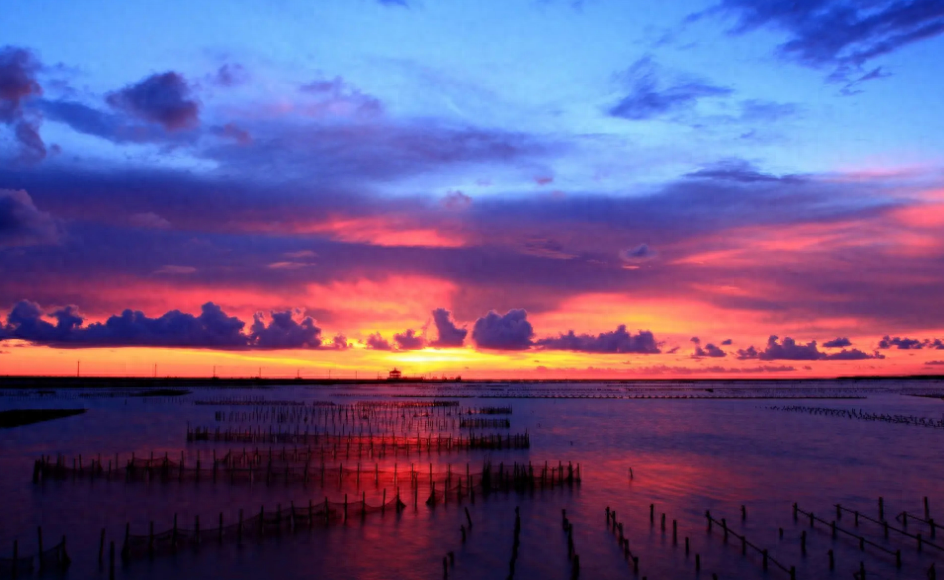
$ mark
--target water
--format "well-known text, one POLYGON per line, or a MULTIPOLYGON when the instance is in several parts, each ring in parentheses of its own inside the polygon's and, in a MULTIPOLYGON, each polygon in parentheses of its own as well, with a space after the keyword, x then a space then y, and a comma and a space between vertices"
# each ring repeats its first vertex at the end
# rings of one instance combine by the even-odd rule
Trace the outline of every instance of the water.
MULTIPOLYGON (((495 493, 468 504, 475 525, 463 545, 459 528, 466 516, 456 501, 430 509, 423 502, 429 491, 420 487, 418 507, 407 497, 405 511, 374 514, 339 525, 274 535, 262 541, 207 543, 168 555, 117 563, 116 578, 221 577, 440 578, 443 558, 451 550, 456 557, 448 576, 461 580, 508 577, 516 505, 521 509, 521 538, 514 578, 571 578, 561 508, 567 509, 583 578, 626 578, 634 575, 605 519, 604 508, 615 509, 640 565, 638 578, 695 578, 695 553, 701 557, 701 578, 790 578, 772 564, 764 574, 759 553, 742 556, 740 541, 706 525, 706 510, 788 567, 796 566, 796 578, 849 578, 864 561, 869 578, 923 578, 932 561, 944 572, 944 552, 893 533, 886 540, 880 527, 863 521, 857 529, 848 513, 837 524, 903 555, 900 570, 892 557, 848 537, 831 538, 828 526, 793 520, 793 502, 828 521, 836 520, 835 503, 877 519, 880 495, 889 520, 904 510, 923 517, 923 497, 930 497, 931 513, 944 521, 944 430, 771 410, 767 406, 799 405, 915 415, 941 420, 944 400, 906 396, 911 391, 944 391, 942 384, 862 381, 854 383, 624 385, 412 385, 325 387, 292 386, 264 389, 199 388, 179 398, 79 397, 76 391, 59 391, 51 397, 0 395, 0 409, 88 407, 85 415, 0 431, 0 495, 6 502, 0 522, 0 556, 9 557, 16 538, 22 555, 36 553, 36 527, 42 525, 47 547, 66 534, 73 563, 66 576, 77 578, 108 578, 107 566, 97 564, 100 529, 120 549, 126 523, 135 534, 145 534, 150 520, 158 530, 171 528, 175 512, 182 527, 191 527, 195 515, 206 527, 215 526, 221 512, 227 524, 236 521, 240 508, 248 515, 292 503, 302 506, 366 492, 368 504, 379 504, 382 491, 366 476, 360 489, 291 483, 131 482, 82 479, 31 484, 32 462, 44 453, 129 458, 131 453, 193 457, 244 445, 185 441, 186 425, 247 427, 241 423, 216 423, 215 412, 248 409, 221 405, 193 405, 193 400, 258 397, 266 400, 327 401, 346 404, 362 400, 408 401, 454 396, 463 407, 512 406, 511 427, 486 432, 530 432, 530 450, 443 452, 397 459, 399 470, 410 462, 464 473, 466 462, 476 471, 487 457, 494 463, 581 463, 581 484, 531 493, 495 493), (795 401, 725 398, 780 395, 863 396, 853 400, 815 399, 795 401), (625 398, 664 395, 716 397, 712 399, 625 398), (490 398, 524 395, 624 398, 490 398), (833 549, 837 568, 829 572, 826 552, 833 549), (807 554, 801 554, 799 536, 807 531, 807 554), (672 519, 678 524, 678 544, 672 541, 672 519), (655 505, 655 522, 649 523, 650 503, 655 505), (740 520, 740 505, 747 507, 747 520, 740 520)), ((943 546, 944 536, 930 539, 927 527, 913 520, 907 529, 943 546)), ((393 457, 378 460, 380 469, 392 468, 393 457)))

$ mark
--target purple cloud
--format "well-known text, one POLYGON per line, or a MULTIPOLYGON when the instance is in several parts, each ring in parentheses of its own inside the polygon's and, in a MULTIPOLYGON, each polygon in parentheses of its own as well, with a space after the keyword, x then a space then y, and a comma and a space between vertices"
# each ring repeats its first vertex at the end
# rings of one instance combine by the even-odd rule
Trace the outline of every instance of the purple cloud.
POLYGON ((479 348, 495 350, 526 350, 532 345, 533 329, 531 325, 527 320, 527 312, 523 309, 513 309, 502 315, 494 310, 475 321, 472 337, 479 348))
POLYGON ((321 345, 321 329, 314 325, 314 320, 310 317, 304 317, 301 322, 296 321, 291 310, 280 312, 272 312, 270 322, 266 324, 264 315, 260 313, 254 314, 254 322, 251 329, 250 344, 260 349, 285 349, 316 348, 321 345))
POLYGON ((244 67, 237 63, 226 63, 220 67, 212 77, 212 82, 220 86, 226 87, 230 87, 242 84, 248 79, 248 74, 244 67))
POLYGON ((631 264, 636 264, 648 261, 654 259, 657 255, 656 251, 650 248, 648 244, 641 244, 632 248, 620 251, 619 255, 622 261, 631 264))
POLYGON ((37 58, 29 51, 18 47, 6 46, 0 50, 0 122, 12 128, 15 138, 20 146, 20 160, 26 162, 35 162, 44 159, 46 155, 46 147, 38 132, 41 119, 37 114, 28 114, 22 105, 27 101, 42 95, 42 89, 35 77, 41 66, 37 58))
POLYGON ((190 89, 185 79, 178 73, 170 71, 165 73, 155 74, 139 82, 112 93, 106 99, 109 105, 142 120, 158 124, 170 131, 174 131, 194 128, 199 125, 199 104, 190 97, 190 89))
MULTIPOLYGON (((893 52, 907 45, 939 35, 944 31, 944 7, 939 0, 893 0, 881 2, 851 2, 847 0, 807 0, 800 2, 759 2, 752 0, 723 0, 715 11, 734 15, 738 21, 733 33, 740 34, 759 28, 770 28, 787 32, 788 40, 779 47, 780 54, 785 58, 810 67, 833 67, 831 78, 835 80, 845 80, 873 59, 893 52)), ((874 71, 863 76, 875 78, 874 71)))
POLYGON ((43 319, 43 310, 34 302, 22 301, 14 306, 7 318, 6 332, 9 338, 15 338, 39 344, 49 344, 59 346, 141 346, 207 348, 244 348, 252 345, 249 338, 242 331, 245 323, 234 317, 226 316, 217 304, 209 303, 202 306, 200 315, 196 316, 175 310, 156 318, 151 318, 139 311, 126 310, 119 315, 110 317, 103 323, 94 323, 84 327, 75 307, 69 306, 50 313, 56 320, 55 325, 43 319))
POLYGON ((823 343, 823 346, 829 348, 839 348, 852 346, 852 343, 848 337, 837 337, 837 338, 823 343))
POLYGON ((837 353, 828 354, 818 350, 816 340, 805 344, 798 343, 790 337, 785 337, 779 343, 776 335, 770 335, 767 345, 763 351, 759 351, 752 346, 747 349, 738 350, 738 359, 783 360, 805 360, 809 361, 818 360, 850 360, 881 359, 885 357, 878 353, 869 354, 857 349, 843 350, 837 353))
POLYGON ((572 330, 555 337, 551 337, 537 340, 534 344, 539 347, 551 350, 563 350, 592 353, 619 353, 656 354, 661 352, 652 332, 648 331, 640 331, 635 335, 627 331, 625 325, 619 325, 615 331, 601 333, 597 335, 584 334, 578 335, 572 330))
POLYGON ((919 339, 896 337, 893 338, 887 335, 886 335, 879 341, 878 348, 883 349, 889 349, 894 347, 900 350, 916 350, 921 349, 926 345, 927 341, 923 341, 919 339))
POLYGON ((630 92, 608 109, 608 115, 629 120, 647 120, 694 107, 700 99, 727 96, 733 92, 730 88, 713 85, 700 80, 689 80, 676 83, 667 83, 660 79, 657 67, 650 57, 643 57, 630 66, 625 75, 630 88, 630 92))
POLYGON ((424 348, 426 345, 426 340, 422 335, 418 334, 412 329, 408 329, 403 333, 397 333, 393 336, 399 350, 418 350, 424 348))
POLYGON ((430 346, 440 348, 461 347, 468 333, 467 328, 459 328, 451 318, 451 313, 447 310, 443 308, 438 308, 432 311, 433 321, 437 330, 437 340, 430 342, 430 346))
POLYGON ((704 348, 696 343, 696 347, 692 356, 694 358, 717 358, 726 357, 727 353, 716 345, 710 343, 706 344, 704 348))
POLYGON ((381 350, 388 351, 392 350, 392 345, 377 332, 368 336, 366 342, 367 348, 375 350, 381 350))
POLYGON ((51 215, 41 211, 35 206, 31 197, 26 191, 0 189, 0 248, 54 243, 59 240, 60 230, 59 225, 51 215))

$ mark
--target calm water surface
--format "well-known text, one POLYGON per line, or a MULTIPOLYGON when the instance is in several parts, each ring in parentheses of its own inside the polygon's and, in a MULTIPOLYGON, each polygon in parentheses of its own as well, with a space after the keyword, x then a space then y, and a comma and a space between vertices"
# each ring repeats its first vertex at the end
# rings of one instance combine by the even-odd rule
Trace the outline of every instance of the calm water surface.
MULTIPOLYGON (((22 554, 36 552, 36 527, 41 525, 48 545, 65 534, 73 561, 67 578, 108 578, 97 562, 100 531, 120 546, 127 523, 135 534, 144 534, 151 520, 159 531, 170 528, 175 513, 188 528, 196 515, 212 526, 222 512, 227 523, 235 521, 240 508, 255 514, 260 506, 301 505, 367 492, 367 503, 378 504, 383 490, 366 481, 359 489, 289 483, 133 482, 94 480, 31 482, 32 462, 43 454, 122 457, 187 453, 188 461, 244 445, 185 441, 187 425, 247 427, 248 423, 217 422, 215 413, 250 409, 223 405, 194 405, 194 400, 257 398, 270 401, 408 401, 407 395, 453 397, 464 407, 512 406, 511 428, 485 432, 531 433, 530 450, 446 452, 396 459, 400 470, 411 461, 464 472, 467 462, 477 471, 483 462, 580 463, 583 480, 579 485, 524 494, 496 493, 468 505, 475 525, 463 545, 459 528, 466 516, 456 503, 432 507, 410 501, 402 513, 369 514, 366 519, 243 543, 209 544, 117 565, 117 578, 265 578, 442 578, 442 556, 454 551, 451 579, 491 579, 508 577, 516 505, 521 512, 521 542, 514 578, 570 578, 566 538, 561 526, 562 507, 572 522, 582 578, 634 578, 634 574, 605 523, 604 508, 615 509, 640 563, 639 578, 790 578, 776 567, 763 573, 759 554, 742 555, 739 541, 706 529, 705 509, 788 566, 795 566, 797 578, 850 578, 864 561, 870 578, 924 578, 933 561, 944 574, 944 552, 927 546, 919 553, 915 540, 893 534, 886 540, 880 527, 845 516, 836 523, 902 554, 903 568, 896 569, 893 558, 847 537, 832 538, 828 528, 792 518, 793 502, 831 522, 837 503, 878 518, 877 498, 884 497, 887 518, 904 511, 923 517, 923 497, 929 497, 931 514, 944 522, 944 430, 771 410, 767 406, 799 405, 914 415, 940 420, 944 414, 944 400, 909 396, 903 393, 944 390, 940 383, 844 383, 652 385, 521 385, 286 387, 262 389, 195 388, 190 395, 174 398, 85 397, 69 389, 42 398, 8 391, 0 397, 0 409, 86 407, 85 415, 0 431, 0 496, 5 502, 0 520, 0 555, 9 557, 16 538, 22 554), (782 395, 862 395, 856 400, 782 400, 721 398, 782 395), (717 397, 712 399, 625 398, 664 395, 717 397), (577 396, 581 398, 483 398, 522 395, 577 396), (836 569, 829 571, 826 552, 835 552, 836 569), (807 554, 801 553, 799 536, 807 531, 807 554), (678 524, 678 545, 672 541, 671 520, 678 524), (650 503, 655 505, 656 522, 649 523, 650 503), (701 559, 701 574, 695 572, 694 554, 701 559), (683 542, 688 536, 692 552, 686 557, 683 542), (741 505, 747 506, 748 519, 741 521, 741 505), (659 523, 666 513, 666 531, 659 523)), ((926 526, 911 521, 908 530, 944 546, 944 532, 931 540, 926 526)), ((392 468, 392 456, 378 461, 380 469, 392 468)))

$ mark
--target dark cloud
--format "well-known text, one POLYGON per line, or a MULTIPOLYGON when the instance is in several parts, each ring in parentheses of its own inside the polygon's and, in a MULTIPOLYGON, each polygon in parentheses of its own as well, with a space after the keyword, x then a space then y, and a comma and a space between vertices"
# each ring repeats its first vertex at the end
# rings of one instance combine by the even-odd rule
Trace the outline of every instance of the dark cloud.
MULTIPOLYGON (((198 272, 172 281, 175 286, 240 288, 274 296, 288 292, 301 294, 308 285, 367 277, 381 281, 392 275, 421 276, 447 281, 458 288, 451 309, 458 320, 474 320, 484 311, 522 307, 533 313, 550 312, 577 295, 632 292, 642 298, 691 297, 731 311, 807 319, 843 316, 863 321, 871 329, 927 327, 944 321, 944 311, 938 308, 942 279, 924 258, 885 254, 881 248, 844 247, 786 267, 751 250, 741 253, 742 232, 758 235, 799 225, 816 229, 851 223, 884 224, 888 213, 905 206, 902 196, 885 196, 886 186, 872 180, 770 175, 759 170, 733 167, 667 183, 645 196, 606 196, 589 193, 539 199, 485 195, 462 212, 447 211, 436 199, 373 194, 352 160, 332 159, 350 168, 342 171, 313 155, 307 162, 353 180, 350 188, 320 181, 314 173, 293 179, 249 154, 244 167, 210 173, 170 170, 104 172, 58 164, 37 172, 0 167, 0 182, 29 191, 42 209, 64 219, 70 234, 56 247, 32 248, 29 255, 0 252, 0 271, 30 271, 31 277, 0 285, 0 304, 28 296, 43 302, 76 302, 100 314, 126 306, 123 297, 93 291, 82 281, 105 277, 139 280, 168 264, 192 265, 198 272), (367 223, 403 230, 431 231, 462 240, 462 247, 396 247, 335 238, 330 227, 336 222, 367 223), (613 248, 632 248, 647 239, 666 257, 665 267, 627 270, 613 248), (763 280, 780 290, 775 294, 734 295, 712 291, 720 279, 733 286, 752 287, 752 281, 763 280), (318 253, 318 268, 274 269, 266 265, 286 260, 284 254, 304 250, 318 253), (129 229, 127 216, 151 212, 174 226, 168 229, 129 229), (737 266, 719 259, 693 267, 677 261, 704 252, 726 253, 733 246, 737 266), (522 242, 537 238, 554 241, 540 252, 521 252, 522 242), (825 294, 837 298, 829 305, 800 297, 825 294), (903 287, 891 284, 896 277, 915 281, 903 287), (862 264, 864 269, 848 270, 850 263, 862 264), (875 296, 887 297, 877 309, 875 296)), ((369 172, 391 162, 386 156, 368 157, 369 172)), ((391 148, 389 157, 410 167, 401 150, 391 148)), ((249 152, 260 146, 257 138, 252 145, 231 148, 249 152)), ((275 299, 261 308, 280 307, 288 302, 275 299)), ((385 170, 370 177, 379 181, 385 170)))
MULTIPOLYGON (((95 136, 117 143, 141 143, 154 142, 172 144, 180 144, 193 143, 195 137, 189 132, 168 133, 163 125, 141 121, 140 116, 129 114, 124 110, 116 113, 100 110, 76 101, 59 100, 55 101, 43 100, 38 105, 48 119, 66 124, 77 132, 95 136)), ((225 128, 219 128, 216 133, 221 134, 225 128)))
POLYGON ((155 74, 139 82, 109 94, 106 100, 113 107, 145 121, 158 124, 168 131, 174 131, 194 128, 199 125, 199 105, 191 96, 190 88, 184 78, 178 73, 170 71, 165 73, 155 74))
POLYGON ((930 360, 932 361, 928 361, 924 364, 927 366, 944 366, 944 360, 930 360))
POLYGON ((437 340, 430 342, 430 346, 439 348, 458 347, 462 346, 468 333, 467 328, 459 328, 451 318, 451 313, 447 310, 443 308, 438 308, 432 311, 433 321, 437 330, 437 340))
POLYGON ((619 256, 622 261, 631 264, 637 264, 649 261, 653 259, 657 256, 657 252, 646 244, 641 244, 632 248, 626 249, 619 252, 619 256))
POLYGON ((721 345, 726 346, 734 344, 732 339, 726 339, 721 342, 721 345))
POLYGON ((129 222, 130 224, 136 227, 151 229, 168 229, 173 226, 170 222, 154 212, 141 212, 130 215, 129 222))
POLYGON ((915 350, 924 348, 927 341, 923 341, 919 339, 896 337, 891 337, 886 335, 879 341, 878 348, 883 349, 889 349, 893 347, 902 350, 915 350))
POLYGON ((351 347, 346 336, 340 333, 339 333, 332 338, 331 348, 338 350, 346 350, 351 347))
POLYGON ((704 348, 696 343, 696 347, 692 356, 694 358, 717 358, 726 357, 727 353, 716 345, 709 343, 704 346, 704 348))
POLYGON ((387 351, 392 350, 392 345, 377 332, 369 336, 365 342, 367 348, 375 350, 383 350, 387 351))
POLYGON ((513 309, 502 315, 495 311, 491 311, 486 315, 476 320, 472 334, 473 339, 479 348, 497 350, 525 350, 531 346, 534 334, 532 326, 527 320, 527 312, 523 309, 513 309))
POLYGON ((645 374, 701 375, 706 374, 727 374, 760 373, 792 372, 796 370, 795 367, 787 365, 760 365, 752 367, 727 367, 719 366, 697 367, 669 366, 670 365, 654 365, 656 366, 641 367, 633 370, 638 373, 645 374))
POLYGON ((250 338, 242 332, 245 323, 234 317, 227 316, 217 305, 210 303, 203 305, 200 315, 196 316, 175 310, 156 318, 150 318, 139 311, 125 310, 122 314, 110 317, 103 323, 94 323, 84 327, 75 307, 69 306, 49 313, 56 321, 55 325, 45 320, 43 311, 37 304, 23 300, 14 306, 7 318, 7 336, 40 344, 92 347, 111 346, 115 347, 130 346, 178 347, 201 348, 244 348, 252 345, 250 338))
POLYGON ((268 325, 264 314, 258 313, 254 315, 254 322, 251 329, 250 341, 252 346, 263 349, 285 349, 316 348, 321 345, 321 329, 314 325, 314 320, 310 317, 304 317, 299 323, 291 310, 282 312, 272 312, 268 325))
POLYGON ((220 67, 212 77, 212 82, 220 86, 227 87, 236 86, 245 83, 248 79, 248 73, 244 67, 237 63, 226 63, 220 67))
POLYGON ((799 107, 792 103, 782 103, 778 102, 754 99, 748 99, 740 103, 740 112, 739 121, 750 123, 770 123, 796 116, 799 111, 799 107))
POLYGON ((214 128, 214 133, 221 137, 229 139, 244 145, 252 142, 252 136, 245 130, 233 123, 228 123, 220 127, 214 128))
POLYGON ((804 360, 808 361, 819 360, 849 360, 882 359, 883 355, 876 353, 870 355, 857 349, 843 350, 839 352, 829 354, 819 351, 816 340, 805 344, 799 343, 789 337, 784 337, 779 343, 777 336, 773 335, 768 338, 767 346, 763 351, 759 351, 752 346, 747 349, 738 350, 738 359, 780 360, 804 360))
POLYGON ((734 159, 723 161, 687 174, 684 177, 695 179, 704 179, 721 182, 726 181, 745 184, 753 184, 766 182, 773 183, 802 183, 802 179, 794 176, 778 176, 761 172, 751 164, 743 160, 734 159))
POLYGON ((442 200, 442 205, 449 209, 460 209, 468 207, 472 201, 471 197, 458 190, 454 190, 447 193, 442 200))
POLYGON ((827 348, 839 348, 852 346, 852 343, 849 338, 845 337, 837 337, 837 338, 823 343, 823 346, 827 348))
POLYGON ((316 80, 300 86, 298 90, 317 98, 337 112, 346 112, 367 116, 378 115, 383 112, 383 106, 379 99, 363 92, 349 84, 340 77, 335 77, 334 79, 322 80, 316 80), (350 111, 343 111, 344 107, 350 111))
POLYGON ((627 331, 625 325, 619 325, 615 331, 601 333, 597 335, 583 334, 578 335, 572 330, 558 336, 540 339, 535 341, 535 345, 545 349, 593 353, 621 353, 652 354, 661 353, 653 334, 649 331, 640 331, 635 335, 627 331))
POLYGON ((608 110, 609 115, 630 120, 648 120, 694 107, 700 99, 727 96, 733 92, 730 88, 713 85, 701 80, 691 80, 669 83, 662 80, 657 67, 650 57, 644 57, 633 64, 625 73, 626 81, 631 90, 608 110))
POLYGON ((409 329, 402 333, 397 333, 393 336, 399 350, 418 350, 424 348, 426 345, 426 338, 412 329, 409 329))
POLYGON ((13 130, 14 136, 20 147, 20 160, 26 162, 38 162, 46 157, 46 147, 39 133, 40 118, 36 113, 30 114, 24 108, 24 103, 42 95, 42 88, 35 78, 42 65, 32 52, 22 48, 7 46, 0 49, 0 122, 13 130))
POLYGON ((853 360, 876 359, 885 359, 884 355, 876 352, 871 355, 860 350, 856 349, 850 349, 848 350, 844 349, 838 353, 826 354, 823 358, 826 360, 853 360))
POLYGON ((48 213, 40 211, 35 205, 30 195, 25 191, 0 189, 0 247, 29 246, 39 244, 55 243, 58 239, 60 234, 59 224, 48 213))
POLYGON ((819 68, 828 67, 833 69, 831 77, 838 80, 847 80, 852 73, 860 70, 871 60, 893 52, 904 46, 939 35, 944 31, 944 5, 938 0, 894 0, 859 2, 852 0, 803 0, 795 2, 760 2, 753 0, 722 0, 714 10, 737 17, 737 25, 732 32, 738 34, 764 27, 785 31, 790 38, 779 47, 780 54, 786 58, 807 66, 819 68))
POLYGON ((285 349, 316 348, 321 345, 320 330, 309 316, 297 321, 292 311, 272 312, 267 316, 257 313, 249 333, 243 332, 246 324, 238 318, 229 316, 217 305, 211 302, 204 304, 198 316, 174 310, 156 318, 149 317, 142 312, 128 309, 117 315, 109 317, 104 323, 93 323, 83 327, 84 320, 75 306, 69 306, 47 313, 56 323, 46 321, 46 314, 35 302, 19 301, 10 311, 4 331, 6 338, 14 338, 41 344, 63 347, 119 347, 138 346, 228 349, 285 349))

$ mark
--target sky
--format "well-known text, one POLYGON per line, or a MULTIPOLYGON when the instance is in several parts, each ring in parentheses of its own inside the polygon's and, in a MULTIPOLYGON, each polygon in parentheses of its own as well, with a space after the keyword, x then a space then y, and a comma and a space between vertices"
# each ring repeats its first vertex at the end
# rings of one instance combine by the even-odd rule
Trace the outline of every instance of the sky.
POLYGON ((8 1, 0 15, 0 356, 0 374, 373 377, 397 367, 409 375, 515 378, 789 378, 940 373, 944 367, 944 0, 719 0, 648 3, 625 0, 323 0, 155 1, 73 0, 67 3, 8 1))

